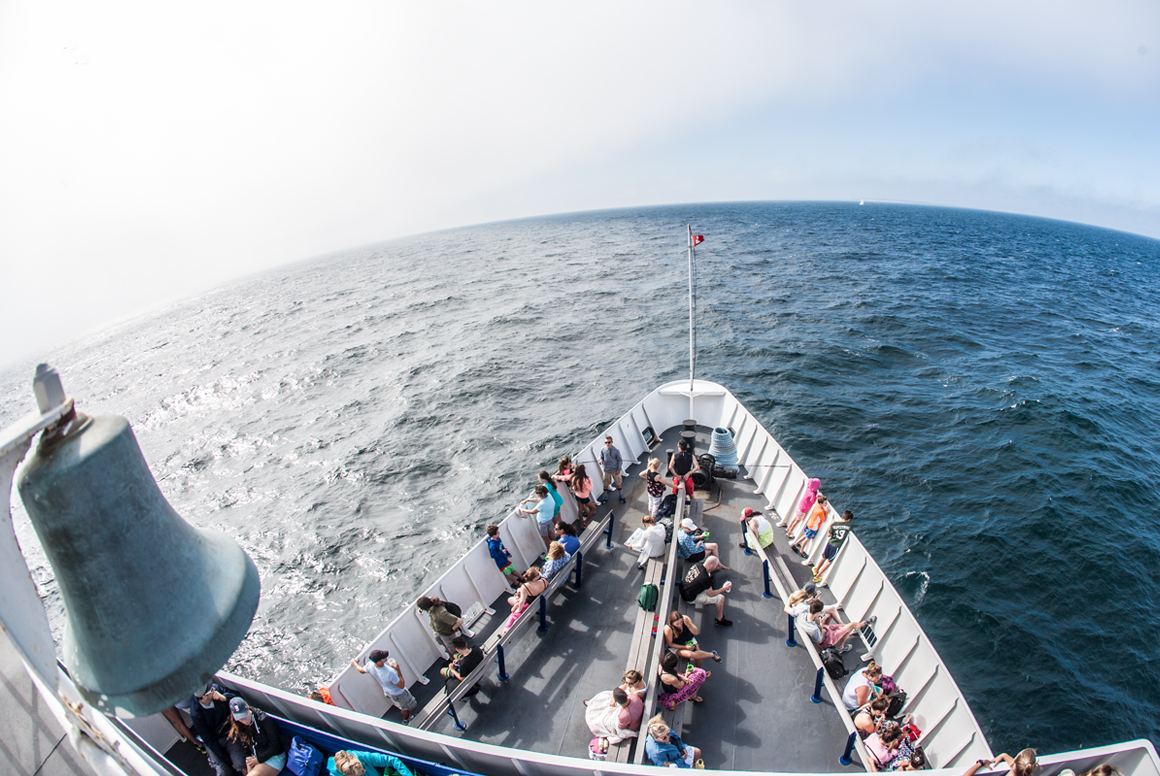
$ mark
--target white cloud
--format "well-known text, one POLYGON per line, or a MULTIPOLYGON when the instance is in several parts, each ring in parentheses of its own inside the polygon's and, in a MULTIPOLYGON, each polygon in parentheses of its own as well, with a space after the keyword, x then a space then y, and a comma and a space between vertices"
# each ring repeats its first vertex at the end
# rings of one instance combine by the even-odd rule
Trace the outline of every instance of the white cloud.
POLYGON ((1151 3, 797 4, 758 3, 411 4, 382 2, 161 5, 16 2, 0 6, 0 243, 6 308, 20 319, 35 313, 45 282, 54 283, 57 315, 23 347, 39 347, 136 305, 196 291, 234 276, 343 247, 444 226, 569 209, 719 198, 865 196, 876 187, 916 201, 961 186, 976 200, 1040 193, 1037 207, 1086 198, 1144 231, 1155 228, 1160 169, 1149 128, 1132 127, 1131 105, 1160 105, 1160 8, 1151 3), (1091 105, 1127 126, 1082 117, 1091 105))

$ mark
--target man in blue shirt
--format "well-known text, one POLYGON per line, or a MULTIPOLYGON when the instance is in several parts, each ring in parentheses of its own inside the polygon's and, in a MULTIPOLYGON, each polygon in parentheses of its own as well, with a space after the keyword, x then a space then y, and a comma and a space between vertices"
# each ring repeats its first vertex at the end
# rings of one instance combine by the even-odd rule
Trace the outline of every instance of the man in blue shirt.
MULTIPOLYGON (((690 518, 684 518, 681 522, 677 536, 679 552, 684 559, 694 563, 702 561, 707 557, 715 557, 719 559, 718 545, 714 543, 707 543, 703 541, 705 534, 697 531, 695 523, 690 518)), ((727 571, 728 567, 721 566, 727 571)))
POLYGON ((602 472, 602 482, 605 493, 601 497, 601 503, 607 500, 607 493, 610 489, 610 485, 614 482, 618 493, 620 502, 625 504, 626 500, 622 491, 622 473, 623 461, 620 451, 614 446, 612 436, 606 436, 604 449, 599 454, 598 465, 602 472))

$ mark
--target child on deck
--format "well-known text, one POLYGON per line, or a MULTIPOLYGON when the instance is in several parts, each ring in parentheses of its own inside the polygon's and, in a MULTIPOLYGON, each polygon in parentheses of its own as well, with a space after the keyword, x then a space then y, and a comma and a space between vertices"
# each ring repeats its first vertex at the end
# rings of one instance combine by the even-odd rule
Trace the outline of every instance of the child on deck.
POLYGON ((510 552, 505 548, 499 534, 499 528, 495 525, 490 525, 485 529, 488 536, 487 545, 489 553, 499 569, 511 585, 516 586, 522 582, 512 565, 510 552))
MULTIPOLYGON (((851 530, 851 522, 853 518, 853 512, 848 509, 843 512, 840 521, 834 521, 830 526, 827 543, 823 551, 821 562, 812 568, 814 582, 825 588, 826 583, 822 581, 822 576, 832 563, 837 553, 851 530)), ((807 558, 801 564, 809 566, 811 561, 807 558)))
POLYGON ((827 500, 825 496, 819 493, 816 497, 816 502, 811 512, 801 536, 791 544, 790 549, 805 558, 807 554, 802 548, 805 544, 817 536, 819 530, 825 519, 827 513, 826 506, 827 500))

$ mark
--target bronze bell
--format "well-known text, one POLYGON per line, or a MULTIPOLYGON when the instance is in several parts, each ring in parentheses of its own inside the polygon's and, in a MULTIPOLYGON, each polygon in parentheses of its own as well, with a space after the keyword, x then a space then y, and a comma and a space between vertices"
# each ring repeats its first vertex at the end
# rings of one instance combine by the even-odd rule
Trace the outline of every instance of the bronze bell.
POLYGON ((78 414, 46 433, 18 476, 18 490, 55 573, 67 614, 61 646, 63 662, 89 702, 108 712, 125 711, 136 716, 153 714, 187 697, 224 665, 246 634, 258 606, 261 583, 255 565, 236 542, 217 532, 196 529, 184 521, 161 494, 127 421, 119 416, 86 417, 78 414))

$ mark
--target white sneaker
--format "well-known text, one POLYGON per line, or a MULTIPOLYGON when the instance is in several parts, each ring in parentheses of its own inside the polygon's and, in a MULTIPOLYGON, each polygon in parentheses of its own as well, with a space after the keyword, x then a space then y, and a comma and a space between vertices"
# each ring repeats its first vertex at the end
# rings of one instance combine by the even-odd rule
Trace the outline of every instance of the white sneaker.
POLYGON ((869 651, 859 656, 859 659, 863 662, 869 662, 874 660, 874 655, 872 651, 869 651))
POLYGON ((813 563, 810 559, 806 559, 801 561, 801 565, 806 566, 808 567, 813 565, 813 563))

